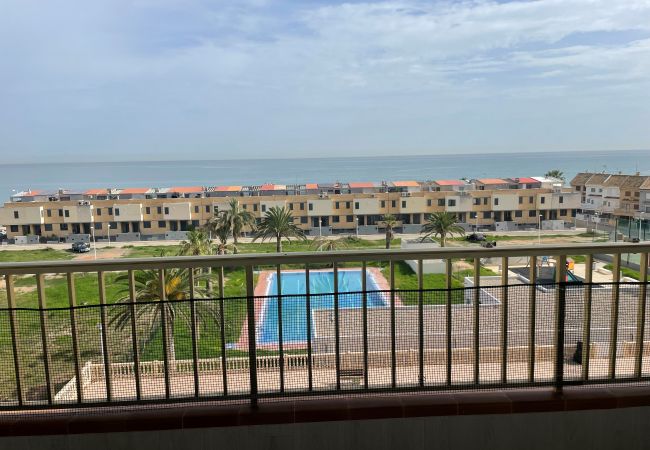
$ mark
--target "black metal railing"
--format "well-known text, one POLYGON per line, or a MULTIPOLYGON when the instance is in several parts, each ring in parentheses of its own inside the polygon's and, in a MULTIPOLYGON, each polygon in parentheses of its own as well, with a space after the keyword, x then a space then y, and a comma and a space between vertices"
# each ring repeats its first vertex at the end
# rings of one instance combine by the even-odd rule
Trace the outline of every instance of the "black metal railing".
POLYGON ((140 261, 0 265, 0 273, 5 276, 6 307, 0 308, 0 408, 8 410, 33 408, 209 400, 246 400, 255 405, 260 399, 312 395, 348 395, 352 393, 484 389, 549 386, 559 391, 568 384, 647 382, 650 378, 650 341, 646 325, 648 249, 641 251, 638 280, 620 278, 621 253, 626 249, 597 246, 489 251, 462 250, 417 252, 331 253, 328 266, 323 268, 324 255, 276 256, 153 259, 140 261), (614 256, 611 281, 595 280, 593 254, 607 251, 614 256), (567 278, 567 256, 586 252, 584 278, 567 278), (553 279, 543 278, 538 255, 555 255, 552 259, 553 279), (445 272, 439 276, 425 273, 425 261, 441 259, 445 272), (482 270, 497 265, 501 273, 480 275, 482 270), (413 257, 414 271, 400 262, 413 257), (155 274, 143 284, 142 274, 147 271, 155 274))

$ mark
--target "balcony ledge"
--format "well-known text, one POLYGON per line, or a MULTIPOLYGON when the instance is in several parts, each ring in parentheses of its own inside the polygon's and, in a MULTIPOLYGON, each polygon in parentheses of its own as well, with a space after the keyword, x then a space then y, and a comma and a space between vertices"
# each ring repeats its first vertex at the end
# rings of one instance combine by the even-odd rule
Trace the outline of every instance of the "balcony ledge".
POLYGON ((246 403, 203 402, 199 404, 157 405, 142 405, 127 407, 96 407, 56 410, 0 412, 0 436, 66 435, 70 434, 103 433, 282 424, 315 422, 472 415, 571 411, 650 406, 650 385, 583 387, 566 388, 561 396, 548 389, 532 389, 446 393, 363 395, 358 394, 353 397, 327 397, 290 399, 260 402, 258 409, 253 409, 246 403))

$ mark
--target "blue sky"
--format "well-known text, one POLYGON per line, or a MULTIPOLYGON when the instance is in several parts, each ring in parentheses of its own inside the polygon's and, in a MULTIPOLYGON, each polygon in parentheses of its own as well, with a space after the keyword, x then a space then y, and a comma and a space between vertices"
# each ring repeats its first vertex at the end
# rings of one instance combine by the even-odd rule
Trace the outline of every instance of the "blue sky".
POLYGON ((430 1, 349 2, 280 0, 195 1, 191 0, 105 0, 79 1, 3 0, 0 6, 0 149, 4 161, 20 162, 73 160, 206 159, 311 156, 343 156, 611 149, 650 149, 650 0, 430 1))

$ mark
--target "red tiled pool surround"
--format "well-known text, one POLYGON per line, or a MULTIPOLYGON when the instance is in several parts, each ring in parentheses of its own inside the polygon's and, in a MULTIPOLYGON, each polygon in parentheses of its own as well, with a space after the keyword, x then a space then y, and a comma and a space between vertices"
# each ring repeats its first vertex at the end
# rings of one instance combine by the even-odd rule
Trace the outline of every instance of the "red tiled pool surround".
MULTIPOLYGON (((258 281, 254 291, 255 301, 255 323, 258 324, 264 307, 265 297, 272 295, 269 291, 272 279, 272 277, 276 275, 276 271, 264 270, 259 273, 258 281)), ((375 267, 368 267, 367 272, 372 278, 380 291, 389 291, 390 287, 389 283, 383 275, 380 269, 375 267)), ((243 351, 248 351, 248 321, 246 317, 243 323, 239 339, 236 344, 237 349, 243 351)), ((299 349, 307 349, 307 343, 285 343, 282 348, 286 350, 299 349)), ((278 344, 273 343, 269 344, 257 344, 256 349, 273 350, 278 350, 278 344)), ((395 304, 397 308, 403 306, 399 295, 395 295, 395 304)), ((362 268, 340 268, 338 272, 347 271, 358 271, 362 268)), ((282 272, 305 272, 301 269, 283 269, 282 272)), ((316 270, 310 270, 310 273, 319 272, 330 272, 332 269, 320 269, 316 270)))

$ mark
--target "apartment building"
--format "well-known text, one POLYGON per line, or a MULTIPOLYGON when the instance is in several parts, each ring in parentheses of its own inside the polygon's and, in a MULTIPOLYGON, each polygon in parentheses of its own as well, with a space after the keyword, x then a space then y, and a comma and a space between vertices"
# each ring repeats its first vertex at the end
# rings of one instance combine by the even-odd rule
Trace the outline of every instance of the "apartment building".
POLYGON ((581 205, 579 213, 584 216, 598 215, 613 222, 618 217, 634 217, 644 210, 647 186, 650 186, 650 176, 633 175, 583 172, 578 174, 570 183, 574 192, 581 194, 581 205))
POLYGON ((555 181, 552 187, 534 178, 514 178, 510 179, 486 179, 476 183, 464 181, 444 180, 421 183, 416 181, 332 183, 295 185, 266 184, 257 186, 233 186, 105 189, 91 189, 72 197, 69 192, 37 193, 29 191, 14 195, 0 210, 0 223, 7 227, 8 238, 29 237, 33 240, 70 240, 77 236, 94 236, 99 240, 129 241, 184 238, 186 230, 204 225, 210 217, 229 207, 229 201, 234 198, 259 221, 270 208, 277 206, 288 208, 299 226, 309 235, 326 235, 340 233, 370 234, 380 232, 383 226, 382 217, 386 214, 394 214, 398 220, 398 230, 407 233, 418 233, 428 214, 439 211, 456 213, 459 222, 468 229, 511 229, 536 227, 539 220, 573 222, 581 202, 581 195, 555 181))

